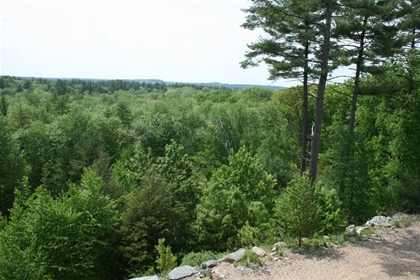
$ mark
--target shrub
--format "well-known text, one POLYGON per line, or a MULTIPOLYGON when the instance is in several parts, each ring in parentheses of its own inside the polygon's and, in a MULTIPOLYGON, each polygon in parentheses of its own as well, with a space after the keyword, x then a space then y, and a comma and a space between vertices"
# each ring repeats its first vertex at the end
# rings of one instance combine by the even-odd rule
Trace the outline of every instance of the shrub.
POLYGON ((177 257, 172 254, 170 246, 166 246, 164 245, 165 241, 165 238, 163 238, 158 240, 158 245, 155 246, 156 249, 158 253, 157 260, 156 258, 157 267, 163 274, 167 274, 170 270, 176 267, 177 263, 176 264, 177 257))
POLYGON ((281 233, 286 237, 294 237, 298 238, 298 245, 300 248, 303 237, 310 237, 315 233, 331 233, 341 228, 344 224, 344 216, 340 208, 340 202, 335 191, 325 189, 321 184, 312 185, 309 179, 302 178, 296 178, 290 182, 277 201, 276 212, 276 217, 281 229, 281 233))

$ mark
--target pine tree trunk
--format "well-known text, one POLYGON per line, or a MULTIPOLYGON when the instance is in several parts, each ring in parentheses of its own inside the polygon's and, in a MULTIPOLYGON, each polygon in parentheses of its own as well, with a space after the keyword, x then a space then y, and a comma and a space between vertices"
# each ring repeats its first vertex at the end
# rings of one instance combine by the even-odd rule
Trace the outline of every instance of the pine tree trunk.
POLYGON ((323 107, 323 103, 328 73, 329 54, 330 48, 331 27, 332 17, 333 4, 333 0, 327 0, 326 15, 326 20, 323 38, 322 55, 321 68, 321 72, 319 81, 318 85, 314 126, 311 144, 310 160, 309 171, 309 176, 312 185, 315 183, 317 175, 318 158, 320 146, 321 138, 321 130, 323 107))
POLYGON ((305 61, 303 77, 303 99, 302 114, 303 118, 302 131, 302 139, 301 154, 300 175, 302 176, 306 169, 307 155, 307 145, 309 124, 308 115, 308 66, 309 46, 309 42, 305 42, 305 61))
MULTIPOLYGON (((360 80, 361 68, 363 64, 364 47, 365 31, 364 29, 361 34, 358 55, 356 65, 356 69, 353 94, 351 108, 349 126, 349 133, 350 141, 353 142, 353 138, 355 123, 355 116, 357 105, 357 99, 358 97, 360 80)), ((367 24, 368 17, 364 18, 363 26, 365 27, 367 24)))

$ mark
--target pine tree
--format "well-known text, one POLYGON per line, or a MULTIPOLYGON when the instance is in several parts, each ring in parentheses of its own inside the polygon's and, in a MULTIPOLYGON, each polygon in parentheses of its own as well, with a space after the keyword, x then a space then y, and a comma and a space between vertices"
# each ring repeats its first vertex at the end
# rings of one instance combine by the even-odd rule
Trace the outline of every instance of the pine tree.
POLYGON ((306 170, 309 123, 308 108, 308 88, 309 82, 315 80, 317 76, 319 61, 316 55, 316 50, 320 33, 318 21, 319 22, 323 16, 318 13, 318 1, 296 1, 292 2, 288 1, 256 0, 252 1, 254 5, 244 11, 248 13, 247 20, 242 26, 247 29, 253 30, 257 28, 262 28, 270 36, 267 38, 259 38, 257 42, 248 45, 250 51, 245 54, 247 59, 241 62, 241 66, 245 68, 259 65, 262 61, 269 66, 269 79, 274 80, 281 78, 288 78, 297 79, 301 81, 303 85, 302 94, 302 122, 300 168, 301 175, 306 170))

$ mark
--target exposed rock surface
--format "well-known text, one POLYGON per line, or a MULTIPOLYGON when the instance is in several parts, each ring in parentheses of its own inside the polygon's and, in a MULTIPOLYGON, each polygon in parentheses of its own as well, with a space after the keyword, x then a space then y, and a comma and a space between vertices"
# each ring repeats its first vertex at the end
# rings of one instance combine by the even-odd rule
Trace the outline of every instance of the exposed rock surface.
POLYGON ((263 257, 267 255, 267 253, 262 249, 258 247, 254 247, 251 249, 253 253, 257 254, 259 257, 263 257))
MULTIPOLYGON (((420 224, 417 220, 408 228, 373 228, 381 237, 369 236, 362 238, 349 237, 351 241, 343 247, 337 246, 327 248, 323 247, 311 252, 293 252, 286 248, 282 248, 283 254, 275 260, 270 255, 263 258, 263 266, 244 267, 226 262, 222 262, 212 269, 211 279, 218 280, 279 280, 283 279, 294 280, 306 280, 343 279, 351 280, 355 279, 412 280, 420 280, 420 224)), ((196 274, 183 280, 197 280, 196 274)))
POLYGON ((374 226, 387 227, 387 228, 392 226, 391 221, 392 221, 391 217, 380 216, 376 216, 366 222, 366 226, 374 226))
POLYGON ((226 262, 227 262, 231 263, 236 262, 243 258, 245 254, 246 250, 242 248, 238 250, 237 251, 230 254, 222 258, 221 261, 226 262))
MULTIPOLYGON (((270 255, 262 249, 255 246, 252 251, 261 257, 262 265, 239 266, 233 263, 243 258, 246 250, 242 249, 228 255, 218 261, 212 260, 203 263, 207 263, 208 267, 212 266, 214 268, 203 270, 197 275, 169 279, 195 280, 206 277, 217 280, 262 280, 295 279, 323 280, 327 274, 329 279, 420 279, 420 227, 419 216, 398 213, 392 217, 377 216, 372 218, 363 226, 351 225, 345 229, 349 237, 350 243, 343 247, 332 243, 328 236, 324 236, 325 245, 309 253, 304 251, 294 252, 287 248, 287 243, 281 242, 274 244, 270 255), (395 228, 394 223, 402 219, 412 219, 412 225, 407 228, 395 228), (355 235, 363 235, 363 238, 355 237, 355 235)), ((411 223, 401 223, 405 225, 409 225, 411 223)))
POLYGON ((159 280, 157 275, 153 275, 155 276, 148 276, 140 277, 129 279, 130 280, 159 280))
POLYGON ((195 274, 199 272, 193 267, 191 266, 182 266, 174 269, 169 273, 169 279, 172 280, 182 279, 184 278, 195 274))
POLYGON ((345 234, 350 235, 356 235, 356 226, 354 225, 348 225, 350 226, 346 227, 345 232, 345 234))
POLYGON ((218 264, 217 260, 210 260, 203 262, 201 265, 201 267, 206 268, 211 268, 217 266, 218 264))

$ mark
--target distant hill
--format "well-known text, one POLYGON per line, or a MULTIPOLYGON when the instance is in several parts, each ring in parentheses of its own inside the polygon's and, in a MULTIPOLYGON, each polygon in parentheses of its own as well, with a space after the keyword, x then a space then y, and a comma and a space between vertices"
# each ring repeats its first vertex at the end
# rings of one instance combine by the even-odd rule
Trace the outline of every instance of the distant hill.
MULTIPOLYGON (((55 81, 59 79, 62 80, 80 80, 97 82, 98 81, 106 81, 119 80, 132 82, 147 83, 163 83, 169 86, 174 85, 181 86, 179 85, 186 86, 191 86, 206 87, 227 89, 239 89, 246 88, 259 87, 273 90, 277 90, 286 89, 287 87, 278 86, 270 85, 245 84, 232 84, 215 82, 203 83, 179 82, 166 81, 159 79, 107 79, 85 78, 57 78, 51 77, 49 78, 43 78, 46 80, 55 81)), ((35 77, 29 77, 32 78, 37 78, 35 77)))
POLYGON ((173 84, 179 84, 194 85, 206 87, 219 88, 224 88, 237 89, 246 88, 259 87, 273 90, 277 90, 286 89, 287 87, 276 86, 272 85, 263 85, 243 84, 236 84, 220 83, 216 82, 204 83, 193 83, 173 82, 165 81, 165 83, 169 86, 173 84))

